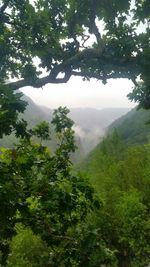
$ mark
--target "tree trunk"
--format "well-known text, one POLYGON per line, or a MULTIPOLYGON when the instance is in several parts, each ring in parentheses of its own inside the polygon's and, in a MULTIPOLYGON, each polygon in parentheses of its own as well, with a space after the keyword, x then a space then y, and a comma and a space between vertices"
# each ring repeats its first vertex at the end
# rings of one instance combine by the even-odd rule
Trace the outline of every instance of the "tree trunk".
POLYGON ((129 255, 127 254, 126 250, 122 250, 124 251, 121 253, 120 252, 118 263, 118 267, 130 267, 131 266, 130 263, 129 255))
POLYGON ((118 267, 130 267, 130 263, 129 263, 128 259, 122 259, 122 261, 120 263, 118 267))

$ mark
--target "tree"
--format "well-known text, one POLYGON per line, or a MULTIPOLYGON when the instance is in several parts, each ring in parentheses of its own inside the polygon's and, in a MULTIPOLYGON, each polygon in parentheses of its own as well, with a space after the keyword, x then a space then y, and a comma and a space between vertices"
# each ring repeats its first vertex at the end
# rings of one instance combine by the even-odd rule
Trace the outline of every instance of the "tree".
MULTIPOLYGON (((85 178, 80 175, 74 175, 72 171, 72 164, 70 160, 70 155, 75 149, 73 132, 71 128, 73 124, 72 120, 67 117, 68 109, 64 108, 60 108, 54 111, 54 115, 52 121, 55 127, 58 144, 55 153, 51 154, 48 149, 40 144, 33 144, 29 137, 22 139, 18 145, 12 150, 10 149, 2 150, 0 157, 0 219, 0 233, 1 237, 0 244, 0 250, 2 254, 2 259, 1 263, 5 266, 9 252, 9 244, 12 237, 16 235, 16 223, 20 222, 28 229, 32 230, 36 237, 31 235, 31 244, 35 257, 35 264, 37 260, 36 255, 43 243, 40 243, 37 234, 45 242, 51 254, 45 266, 82 266, 86 258, 81 256, 82 252, 79 248, 85 249, 84 256, 91 249, 96 247, 100 255, 95 261, 95 267, 98 267, 101 262, 105 259, 111 262, 111 253, 108 253, 102 238, 96 232, 92 235, 92 231, 87 227, 86 222, 87 215, 94 209, 100 207, 99 201, 95 195, 93 189, 85 178), (85 238, 89 238, 90 235, 94 236, 90 248, 83 245, 85 238), (95 241, 98 240, 99 246, 95 241)), ((28 248, 24 252, 23 256, 18 260, 17 256, 22 250, 19 246, 19 242, 24 238, 25 246, 30 242, 28 232, 24 231, 21 235, 14 237, 12 245, 12 256, 9 257, 9 266, 16 265, 20 266, 25 256, 24 264, 34 266, 32 256, 28 248)), ((47 137, 47 124, 43 123, 42 131, 36 131, 40 138, 47 137)), ((89 264, 96 257, 92 252, 89 257, 89 264)), ((42 129, 36 126, 36 130, 42 129)))
POLYGON ((75 0, 38 0, 34 1, 24 0, 20 1, 16 0, 1 0, 0 5, 0 54, 1 58, 0 69, 0 77, 1 87, 8 88, 13 91, 25 86, 41 87, 48 83, 66 83, 73 76, 79 76, 85 79, 95 78, 106 83, 108 79, 115 78, 127 78, 132 80, 136 86, 136 88, 130 98, 141 103, 142 106, 149 108, 149 85, 150 54, 149 47, 149 36, 150 32, 149 25, 150 7, 149 0, 135 0, 135 4, 130 0, 124 0, 120 1, 116 0, 111 1, 107 0, 98 1, 94 0, 83 1, 75 0), (135 29, 143 22, 145 30, 141 33, 135 29), (40 77, 40 73, 45 68, 47 72, 46 77, 40 77), (19 79, 14 82, 9 82, 10 77, 19 79), (104 26, 104 32, 101 32, 101 26, 102 21, 104 26), (141 81, 139 86, 137 80, 140 76, 141 81), (35 62, 37 58, 39 63, 35 62), (60 77, 59 74, 65 75, 60 77))

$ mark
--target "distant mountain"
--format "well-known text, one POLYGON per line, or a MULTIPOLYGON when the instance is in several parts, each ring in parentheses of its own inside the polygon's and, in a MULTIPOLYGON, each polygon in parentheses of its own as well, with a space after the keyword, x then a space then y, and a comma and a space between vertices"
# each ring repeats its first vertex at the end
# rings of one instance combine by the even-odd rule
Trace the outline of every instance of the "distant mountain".
POLYGON ((116 129, 118 133, 122 138, 124 140, 125 140, 128 145, 139 143, 145 143, 147 142, 150 135, 150 110, 144 110, 142 109, 138 110, 135 108, 134 108, 126 114, 115 121, 110 125, 107 132, 110 133, 114 131, 114 129, 116 129))
MULTIPOLYGON (((77 153, 79 153, 81 157, 88 153, 101 139, 104 135, 109 124, 130 110, 126 108, 108 108, 100 110, 96 109, 88 108, 72 108, 69 116, 72 118, 75 123, 74 128, 76 135, 76 140, 79 147, 77 153)), ((50 122, 52 117, 53 110, 43 106, 39 106, 34 103, 30 98, 24 95, 23 99, 29 103, 25 112, 21 117, 28 121, 29 127, 32 127, 41 121, 45 120, 50 122)), ((15 141, 17 142, 14 135, 10 135, 0 140, 0 146, 8 147, 12 147, 15 141)), ((51 145, 51 142, 46 144, 51 145)))
POLYGON ((23 115, 20 116, 23 117, 27 122, 28 120, 29 127, 31 127, 35 125, 41 121, 46 120, 46 121, 50 121, 52 117, 53 110, 52 109, 48 109, 48 111, 46 112, 39 106, 34 103, 30 98, 25 95, 24 94, 23 98, 28 104, 26 109, 23 115))

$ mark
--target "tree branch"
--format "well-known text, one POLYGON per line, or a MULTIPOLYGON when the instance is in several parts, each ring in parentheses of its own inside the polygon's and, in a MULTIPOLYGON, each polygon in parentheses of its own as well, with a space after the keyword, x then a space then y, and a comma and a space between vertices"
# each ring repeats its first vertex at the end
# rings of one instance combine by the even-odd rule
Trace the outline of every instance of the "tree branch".
MULTIPOLYGON (((122 58, 118 59, 105 57, 105 55, 103 55, 104 51, 102 50, 97 49, 93 48, 88 48, 78 52, 74 55, 58 65, 56 63, 54 66, 49 75, 46 76, 41 78, 33 79, 22 79, 18 81, 5 84, 7 86, 13 90, 16 90, 23 87, 30 86, 37 88, 43 87, 45 85, 49 83, 57 84, 66 83, 67 83, 71 76, 77 76, 90 78, 94 78, 106 82, 107 79, 116 78, 129 78, 129 72, 125 72, 127 61, 126 63, 126 59, 122 58), (81 65, 87 61, 94 58, 98 60, 102 59, 102 61, 119 66, 120 70, 118 70, 117 75, 115 72, 109 73, 111 74, 104 73, 103 66, 102 67, 99 71, 99 73, 95 71, 81 71, 81 65), (64 73, 64 77, 60 78, 57 76, 64 73), (79 71, 75 70, 79 69, 79 71)), ((130 59, 130 64, 135 62, 133 58, 132 61, 130 59)))
POLYGON ((67 82, 70 78, 70 74, 66 73, 65 74, 63 78, 59 78, 51 77, 51 75, 46 76, 42 78, 38 78, 35 80, 27 80, 23 79, 18 81, 5 84, 6 86, 10 86, 8 87, 13 90, 18 90, 16 89, 22 88, 27 86, 31 86, 37 88, 43 87, 45 85, 49 83, 56 83, 54 84, 61 83, 67 83, 67 82))
POLYGON ((95 20, 94 18, 92 29, 92 33, 95 35, 97 42, 98 45, 103 48, 104 44, 103 40, 100 33, 98 28, 95 22, 95 20))
POLYGON ((74 67, 78 64, 78 65, 80 64, 82 60, 88 59, 89 60, 91 58, 96 58, 100 57, 102 53, 97 49, 93 48, 87 48, 83 50, 78 52, 78 53, 70 58, 69 58, 60 65, 63 67, 71 66, 74 67))
POLYGON ((96 49, 90 48, 79 52, 75 55, 69 58, 63 62, 58 65, 54 66, 55 67, 51 70, 50 74, 42 78, 32 79, 26 80, 28 79, 22 79, 18 81, 5 84, 7 86, 13 90, 16 90, 20 88, 28 86, 32 86, 36 88, 40 88, 49 83, 56 83, 54 84, 61 83, 67 83, 70 78, 72 75, 71 69, 75 69, 79 66, 80 66, 81 61, 87 59, 100 56, 98 51, 96 49), (57 78, 59 73, 64 73, 64 77, 62 78, 57 78))

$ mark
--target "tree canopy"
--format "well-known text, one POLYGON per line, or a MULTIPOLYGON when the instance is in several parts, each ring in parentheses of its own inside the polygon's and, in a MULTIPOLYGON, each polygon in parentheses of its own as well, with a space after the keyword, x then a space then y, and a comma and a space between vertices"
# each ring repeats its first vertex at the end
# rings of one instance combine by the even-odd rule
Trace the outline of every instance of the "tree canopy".
POLYGON ((66 83, 73 76, 79 76, 85 79, 95 78, 106 83, 108 79, 115 78, 127 78, 132 80, 136 86, 134 93, 129 97, 136 100, 146 107, 149 108, 149 101, 150 81, 149 83, 150 55, 149 41, 150 33, 149 23, 150 13, 150 4, 148 0, 124 0, 120 1, 116 0, 104 0, 100 1, 94 0, 83 1, 75 0, 21 0, 0 0, 0 55, 1 59, 0 66, 0 81, 3 86, 9 83, 9 87, 13 90, 26 86, 41 87, 48 83, 66 83), (8 82, 11 78, 17 78, 16 82, 8 82), (143 24, 143 32, 137 29, 143 24), (44 71, 45 77, 39 75, 44 71), (140 77, 140 86, 138 86, 138 81, 140 77))

